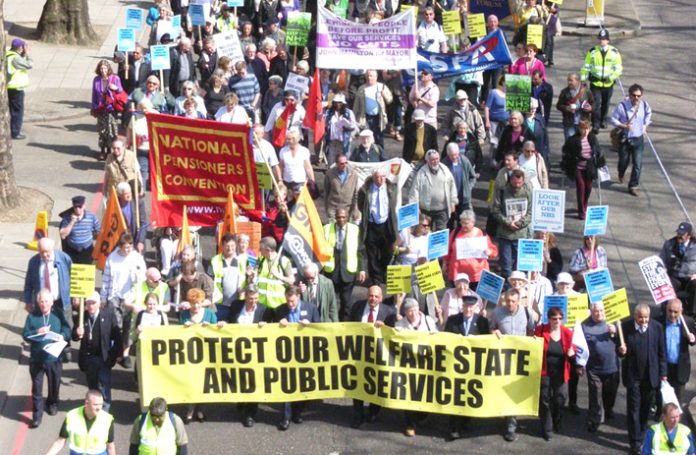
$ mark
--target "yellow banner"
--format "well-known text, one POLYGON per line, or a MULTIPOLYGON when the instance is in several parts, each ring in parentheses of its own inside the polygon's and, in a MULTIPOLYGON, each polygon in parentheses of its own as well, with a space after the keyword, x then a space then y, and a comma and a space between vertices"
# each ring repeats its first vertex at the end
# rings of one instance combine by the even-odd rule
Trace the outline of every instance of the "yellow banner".
POLYGON ((422 294, 432 293, 445 288, 445 284, 444 279, 438 260, 434 260, 415 267, 416 277, 422 294))
POLYGON ((411 292, 412 267, 409 265, 391 265, 387 267, 387 284, 386 282, 387 289, 386 291, 388 295, 392 295, 411 292))
POLYGON ((460 13, 457 9, 456 11, 443 11, 442 14, 443 27, 443 31, 445 35, 457 35, 461 33, 461 28, 460 13))
POLYGON ((400 5, 400 11, 402 11, 411 10, 413 13, 415 19, 418 19, 418 7, 414 5, 402 5, 404 4, 400 5))
POLYGON ((542 42, 543 26, 539 24, 529 24, 527 30, 527 44, 534 44, 540 51, 542 48, 542 42))
POLYGON ((588 295, 586 294, 573 294, 568 296, 567 318, 566 327, 573 328, 578 320, 581 322, 585 320, 589 316, 588 295))
POLYGON ((96 268, 94 265, 80 264, 72 264, 70 271, 70 297, 83 298, 87 298, 91 296, 95 289, 95 276, 96 268))
POLYGON ((469 31, 469 36, 475 38, 485 37, 487 33, 486 28, 484 13, 479 13, 477 14, 468 14, 467 19, 469 31))
POLYGON ((622 288, 606 296, 602 299, 606 320, 608 324, 630 317, 630 312, 626 289, 622 288))
POLYGON ((391 408, 481 417, 516 415, 537 415, 538 407, 543 344, 541 338, 505 336, 500 340, 493 336, 464 337, 447 333, 430 335, 412 331, 398 331, 385 327, 377 330, 372 324, 354 323, 318 323, 307 326, 291 325, 283 328, 276 324, 263 326, 229 324, 222 328, 197 326, 186 328, 180 326, 152 327, 142 332, 138 346, 138 367, 141 402, 148 403, 154 397, 161 396, 171 403, 283 402, 304 400, 354 398, 391 408))

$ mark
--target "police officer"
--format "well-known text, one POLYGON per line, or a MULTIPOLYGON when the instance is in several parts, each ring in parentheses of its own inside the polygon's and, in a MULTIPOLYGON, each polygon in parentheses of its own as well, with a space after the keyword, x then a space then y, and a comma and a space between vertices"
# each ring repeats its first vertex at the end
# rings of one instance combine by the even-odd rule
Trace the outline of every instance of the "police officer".
POLYGON ((598 35, 599 44, 593 47, 586 55, 581 71, 581 82, 585 83, 589 82, 590 89, 596 104, 592 112, 592 122, 593 130, 596 134, 600 128, 606 128, 606 119, 615 81, 621 77, 623 69, 621 53, 614 47, 609 45, 609 30, 601 29, 598 35))
POLYGON ((33 61, 28 54, 28 46, 26 42, 18 38, 12 41, 10 50, 6 54, 6 62, 7 86, 11 120, 11 135, 13 139, 25 139, 25 136, 21 134, 21 130, 23 122, 24 104, 24 89, 29 86, 28 70, 32 69, 33 65, 33 61))
POLYGON ((129 454, 134 455, 166 454, 187 455, 188 437, 182 420, 179 416, 168 410, 166 401, 160 397, 152 398, 147 411, 136 418, 133 424, 131 433, 129 454))

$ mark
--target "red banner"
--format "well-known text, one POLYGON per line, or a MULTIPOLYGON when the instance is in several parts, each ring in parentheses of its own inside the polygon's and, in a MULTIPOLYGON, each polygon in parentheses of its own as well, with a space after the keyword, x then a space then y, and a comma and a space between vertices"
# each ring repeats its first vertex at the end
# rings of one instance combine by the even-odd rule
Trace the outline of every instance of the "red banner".
POLYGON ((155 226, 181 226, 183 206, 187 206, 189 224, 193 226, 214 226, 222 219, 229 189, 245 201, 239 205, 246 209, 259 209, 261 205, 261 195, 257 179, 252 147, 249 143, 249 130, 247 126, 204 120, 196 120, 160 114, 147 114, 150 143, 150 171, 152 194, 152 221, 155 226))

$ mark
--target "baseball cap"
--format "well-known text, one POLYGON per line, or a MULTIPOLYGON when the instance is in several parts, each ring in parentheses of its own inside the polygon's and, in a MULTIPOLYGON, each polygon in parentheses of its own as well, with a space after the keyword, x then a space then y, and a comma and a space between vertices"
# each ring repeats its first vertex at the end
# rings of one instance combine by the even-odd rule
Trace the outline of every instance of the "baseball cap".
POLYGON ((425 120, 425 113, 424 111, 420 109, 417 109, 413 111, 412 118, 414 121, 421 120, 425 120))
POLYGON ((23 40, 19 38, 16 38, 12 40, 11 47, 15 49, 26 45, 26 42, 23 40))
POLYGON ((468 284, 470 281, 470 279, 468 274, 463 272, 458 274, 457 274, 454 281, 457 282, 462 280, 467 282, 468 284))
POLYGON ((681 223, 680 223, 676 231, 678 235, 683 235, 688 233, 691 234, 693 230, 693 228, 691 224, 687 222, 683 222, 681 223))
POLYGON ((359 134, 360 137, 373 137, 374 135, 374 133, 369 129, 363 129, 359 134))
POLYGON ((80 195, 72 198, 72 205, 78 207, 80 207, 84 205, 86 201, 86 200, 85 196, 80 195))
POLYGON ((569 273, 565 272, 563 272, 558 274, 557 279, 557 283, 560 284, 573 284, 575 283, 572 277, 569 273))

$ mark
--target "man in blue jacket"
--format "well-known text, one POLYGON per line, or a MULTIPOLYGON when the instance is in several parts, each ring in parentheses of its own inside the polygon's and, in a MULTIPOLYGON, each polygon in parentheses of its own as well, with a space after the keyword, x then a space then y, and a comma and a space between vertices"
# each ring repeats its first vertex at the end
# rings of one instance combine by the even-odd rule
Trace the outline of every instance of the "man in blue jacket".
POLYGON ((40 290, 44 288, 50 291, 53 298, 53 311, 61 315, 65 315, 67 320, 71 323, 70 300, 70 272, 72 261, 68 255, 60 251, 55 251, 55 243, 52 239, 44 237, 38 241, 38 254, 34 255, 29 261, 25 277, 24 294, 24 301, 26 305, 26 310, 30 313, 34 310, 35 300, 40 290))

